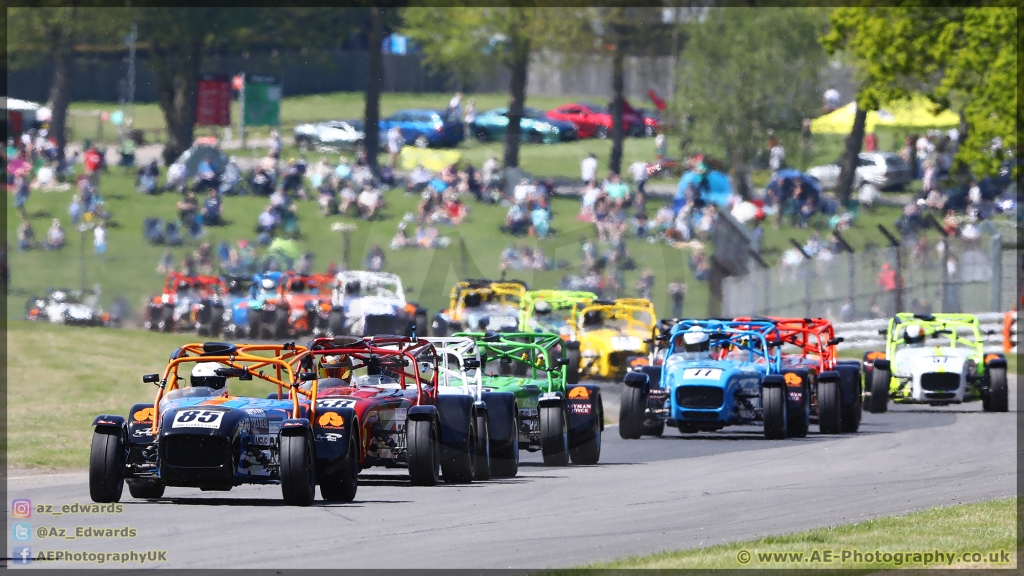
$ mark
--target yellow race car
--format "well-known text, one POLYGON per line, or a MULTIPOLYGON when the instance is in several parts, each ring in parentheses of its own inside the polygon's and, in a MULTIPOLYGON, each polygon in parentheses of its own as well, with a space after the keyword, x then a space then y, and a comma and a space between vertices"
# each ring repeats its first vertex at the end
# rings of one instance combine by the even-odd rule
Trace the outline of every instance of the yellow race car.
POLYGON ((520 302, 528 288, 524 282, 516 280, 493 281, 484 279, 460 281, 451 290, 449 307, 434 316, 431 321, 430 336, 442 337, 463 331, 479 331, 514 332, 518 331, 520 302))
POLYGON ((579 343, 579 352, 570 349, 570 366, 575 364, 573 356, 580 354, 579 373, 581 378, 621 379, 634 358, 646 356, 649 352, 649 341, 656 328, 656 313, 653 305, 649 300, 636 298, 621 298, 613 301, 597 300, 591 303, 574 307, 569 324, 575 329, 570 339, 579 343))

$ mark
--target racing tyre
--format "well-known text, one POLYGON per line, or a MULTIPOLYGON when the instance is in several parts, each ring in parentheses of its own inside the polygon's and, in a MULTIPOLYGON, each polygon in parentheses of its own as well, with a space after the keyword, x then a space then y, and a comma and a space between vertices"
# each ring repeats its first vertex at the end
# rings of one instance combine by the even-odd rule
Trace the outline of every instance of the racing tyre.
POLYGON ((478 433, 476 411, 474 406, 465 423, 468 436, 464 449, 457 450, 454 455, 441 462, 442 475, 446 483, 467 483, 472 481, 476 475, 475 466, 477 459, 478 433))
POLYGON ((1006 372, 1006 368, 988 368, 989 388, 987 406, 983 406, 985 411, 996 412, 1004 412, 1008 411, 1008 390, 1006 372))
POLYGON ((354 433, 350 438, 346 465, 341 469, 331 474, 320 478, 320 489, 323 500, 331 502, 351 502, 355 497, 358 486, 358 472, 359 462, 358 441, 354 433))
POLYGON ((296 506, 310 506, 315 498, 316 484, 315 465, 311 443, 307 434, 291 436, 282 436, 280 440, 280 455, 281 465, 280 470, 282 494, 286 504, 296 506))
POLYGON ((876 367, 872 370, 871 377, 871 394, 868 403, 869 412, 874 413, 883 413, 887 411, 887 406, 889 398, 891 374, 889 370, 880 369, 876 367))
POLYGON ((210 323, 210 332, 211 336, 216 337, 220 336, 223 330, 223 319, 224 309, 221 307, 215 307, 213 311, 213 316, 210 323))
MULTIPOLYGON (((810 421, 810 397, 807 389, 804 385, 801 389, 801 408, 798 410, 788 410, 787 417, 787 436, 792 437, 801 438, 806 437, 809 429, 810 421)), ((785 393, 788 395, 788 389, 785 393)))
POLYGON ((541 447, 544 465, 549 466, 566 466, 569 462, 569 453, 567 419, 564 404, 560 404, 556 406, 542 406, 539 410, 541 447))
POLYGON ((110 503, 119 501, 123 493, 124 481, 122 476, 125 460, 125 448, 120 429, 115 430, 105 429, 96 429, 94 433, 90 455, 89 480, 90 496, 93 501, 99 503, 110 503))
POLYGON ((328 330, 334 337, 344 335, 344 314, 340 311, 332 310, 329 315, 327 322, 328 322, 328 330))
POLYGON ((450 333, 447 322, 439 318, 435 317, 432 321, 430 327, 430 334, 435 337, 446 337, 450 333))
POLYGON ((765 438, 770 439, 785 439, 787 435, 787 403, 785 387, 776 386, 762 388, 762 406, 765 438))
POLYGON ((161 311, 160 316, 160 320, 158 324, 159 330, 161 332, 173 332, 174 326, 174 322, 173 315, 174 311, 173 307, 165 306, 161 311))
POLYGON ((651 425, 645 423, 643 427, 643 435, 659 437, 663 436, 665 427, 665 421, 660 421, 656 424, 651 425))
POLYGON ((475 474, 474 479, 483 481, 490 480, 492 473, 491 465, 489 417, 487 412, 479 413, 476 418, 476 429, 477 433, 476 452, 475 474))
POLYGON ((432 421, 424 420, 409 420, 407 426, 408 464, 410 477, 413 485, 420 486, 433 486, 437 484, 440 477, 440 455, 439 436, 436 424, 432 421))
POLYGON ((138 499, 156 499, 161 498, 165 490, 164 484, 158 480, 150 480, 126 480, 131 496, 138 499))
MULTIPOLYGON (((515 477, 518 471, 519 457, 519 431, 518 408, 513 400, 509 416, 511 420, 511 440, 505 445, 491 450, 491 471, 492 477, 515 477)), ((491 405, 488 410, 494 410, 497 406, 491 405)))
POLYGON ((593 428, 584 435, 577 436, 574 440, 576 441, 576 445, 570 449, 570 458, 573 464, 582 465, 593 465, 597 464, 600 458, 601 446, 601 438, 602 434, 599 421, 600 413, 595 409, 593 428), (582 442, 579 436, 584 436, 582 442))
POLYGON ((581 354, 579 348, 569 348, 567 351, 568 364, 566 367, 566 384, 577 384, 580 380, 581 354))
POLYGON ((429 323, 425 314, 415 314, 415 320, 416 336, 420 338, 429 336, 429 323))
POLYGON ((287 309, 283 308, 278 308, 275 310, 273 332, 275 340, 287 337, 288 333, 288 319, 289 313, 287 309))
POLYGON ((619 420, 619 434, 622 439, 638 439, 643 435, 647 400, 646 389, 637 387, 625 386, 621 396, 619 420))
POLYGON ((248 337, 253 340, 260 339, 262 335, 263 317, 263 313, 259 309, 254 311, 250 311, 248 315, 248 337))
POLYGON ((838 434, 841 430, 841 418, 842 414, 840 386, 838 381, 818 381, 817 399, 819 426, 820 433, 825 434, 838 434))

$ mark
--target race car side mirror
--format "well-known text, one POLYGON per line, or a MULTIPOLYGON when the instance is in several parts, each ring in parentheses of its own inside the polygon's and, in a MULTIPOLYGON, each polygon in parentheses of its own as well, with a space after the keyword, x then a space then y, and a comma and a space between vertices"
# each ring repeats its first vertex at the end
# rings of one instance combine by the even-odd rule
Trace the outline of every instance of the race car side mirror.
POLYGON ((505 356, 500 359, 500 363, 507 364, 511 364, 513 360, 509 357, 505 356))
POLYGON ((299 372, 299 381, 306 382, 315 380, 319 377, 316 372, 299 372))
POLYGON ((878 332, 878 334, 882 335, 886 335, 888 330, 886 329, 880 329, 878 332))
POLYGON ((228 377, 241 378, 248 375, 248 371, 242 368, 217 368, 215 373, 219 376, 228 377))
POLYGON ((143 376, 143 383, 155 383, 159 382, 160 378, 159 374, 147 374, 143 376))
POLYGON ((831 339, 827 342, 829 346, 834 346, 844 341, 844 337, 838 337, 831 339))
POLYGON ((500 336, 497 332, 489 331, 484 333, 483 342, 497 342, 500 340, 500 336))
POLYGON ((481 361, 475 358, 468 358, 463 360, 462 365, 464 370, 468 370, 476 368, 480 368, 481 364, 481 361))
POLYGON ((985 333, 987 335, 995 335, 997 332, 995 330, 989 329, 990 330, 986 330, 985 333))
POLYGON ((557 366, 568 366, 569 364, 569 359, 566 357, 560 357, 555 360, 556 367, 557 366))
POLYGON ((767 343, 768 347, 770 348, 774 348, 783 346, 785 343, 782 341, 778 340, 774 340, 767 343))

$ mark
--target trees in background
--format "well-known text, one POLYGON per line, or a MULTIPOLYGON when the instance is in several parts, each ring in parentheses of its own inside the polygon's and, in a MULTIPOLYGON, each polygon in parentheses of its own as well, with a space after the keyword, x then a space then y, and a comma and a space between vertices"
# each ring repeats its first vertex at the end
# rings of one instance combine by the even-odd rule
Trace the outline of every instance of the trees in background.
POLYGON ((702 22, 689 23, 687 49, 681 60, 675 106, 680 117, 693 117, 689 130, 694 146, 721 150, 731 168, 734 190, 744 196, 748 196, 747 183, 748 165, 772 134, 799 132, 803 120, 820 110, 820 76, 828 57, 817 41, 827 25, 823 10, 808 8, 730 8, 708 8, 702 22))

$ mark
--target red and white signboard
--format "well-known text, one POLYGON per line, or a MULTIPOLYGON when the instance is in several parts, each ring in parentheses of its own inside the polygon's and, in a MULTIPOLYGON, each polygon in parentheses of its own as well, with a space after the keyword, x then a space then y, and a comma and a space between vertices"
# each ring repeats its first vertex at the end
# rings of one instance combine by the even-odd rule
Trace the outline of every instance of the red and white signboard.
POLYGON ((196 126, 227 126, 231 124, 230 118, 231 98, 231 79, 225 74, 203 75, 198 82, 197 91, 196 126))

